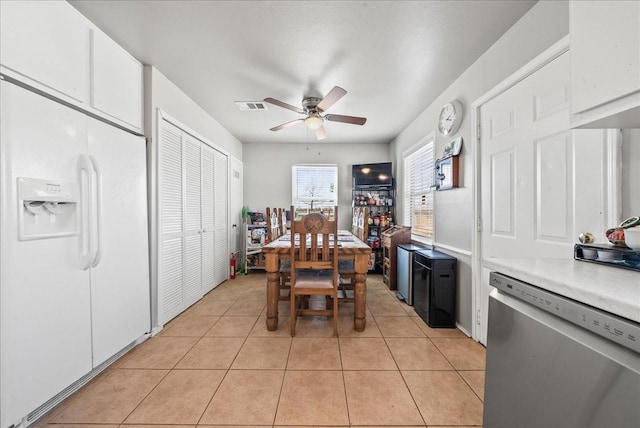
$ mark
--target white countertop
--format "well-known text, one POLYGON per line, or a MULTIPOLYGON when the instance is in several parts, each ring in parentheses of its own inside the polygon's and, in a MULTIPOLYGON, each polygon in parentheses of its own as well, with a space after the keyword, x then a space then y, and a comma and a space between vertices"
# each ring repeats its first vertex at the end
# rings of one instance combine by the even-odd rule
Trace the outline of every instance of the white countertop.
POLYGON ((489 269, 537 286, 550 291, 634 321, 640 323, 640 272, 573 260, 574 259, 542 259, 520 258, 488 258, 483 261, 483 266, 489 269))

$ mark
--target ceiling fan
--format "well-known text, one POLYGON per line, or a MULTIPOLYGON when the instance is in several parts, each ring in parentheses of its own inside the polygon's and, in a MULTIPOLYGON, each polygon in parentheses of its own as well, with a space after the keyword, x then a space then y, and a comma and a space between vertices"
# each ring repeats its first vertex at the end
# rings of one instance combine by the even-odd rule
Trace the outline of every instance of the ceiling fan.
POLYGON ((324 114, 332 105, 346 95, 347 91, 340 87, 336 86, 322 99, 310 96, 302 98, 302 108, 297 107, 273 98, 265 98, 264 101, 296 112, 307 116, 269 129, 272 131, 276 131, 290 127, 298 124, 304 122, 308 128, 315 131, 317 139, 322 140, 328 137, 323 126, 324 120, 359 125, 364 125, 367 119, 362 117, 331 114, 324 114))

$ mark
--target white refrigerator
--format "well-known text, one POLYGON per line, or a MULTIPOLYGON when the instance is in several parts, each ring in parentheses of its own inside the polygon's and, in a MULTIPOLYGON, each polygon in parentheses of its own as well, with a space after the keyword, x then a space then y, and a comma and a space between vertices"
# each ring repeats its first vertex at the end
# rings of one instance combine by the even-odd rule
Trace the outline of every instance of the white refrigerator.
POLYGON ((0 192, 0 382, 0 428, 17 423, 114 355, 142 337, 150 330, 150 305, 146 177, 146 146, 144 138, 126 132, 9 82, 1 81, 0 192))

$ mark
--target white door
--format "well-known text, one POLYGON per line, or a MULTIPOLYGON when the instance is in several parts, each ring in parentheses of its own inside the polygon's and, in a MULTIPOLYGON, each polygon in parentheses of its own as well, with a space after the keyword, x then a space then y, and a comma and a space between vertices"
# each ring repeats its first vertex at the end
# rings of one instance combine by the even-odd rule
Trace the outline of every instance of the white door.
POLYGON ((228 175, 227 156, 217 151, 214 151, 214 157, 215 161, 214 172, 215 177, 214 182, 215 186, 214 201, 215 241, 215 265, 214 269, 215 275, 215 284, 217 285, 224 281, 228 278, 229 270, 229 260, 230 254, 228 240, 228 175))
POLYGON ((206 293, 215 287, 214 258, 215 239, 214 238, 214 188, 214 150, 204 143, 202 146, 202 245, 202 281, 203 293, 206 293))
POLYGON ((96 367, 150 330, 150 296, 148 264, 147 202, 146 181, 146 147, 144 138, 135 136, 119 129, 89 118, 88 127, 88 152, 92 159, 98 178, 99 196, 97 200, 100 206, 96 212, 99 258, 92 269, 91 283, 93 358, 93 366, 96 367))
MULTIPOLYGON (((0 379, 1 427, 10 426, 91 370, 91 327, 89 270, 81 270, 79 259, 81 241, 79 235, 22 241, 18 240, 18 215, 33 215, 18 205, 17 178, 23 177, 79 183, 77 167, 80 154, 86 151, 86 119, 84 115, 19 87, 2 81, 0 85, 1 98, 0 171, 0 284, 0 379)), ((56 221, 56 217, 43 213, 40 221, 56 221)), ((75 230, 81 230, 77 222, 75 230)))
MULTIPOLYGON (((549 258, 572 258, 574 242, 581 231, 598 232, 603 225, 604 201, 602 193, 604 134, 597 130, 572 131, 569 127, 569 54, 565 53, 498 96, 481 106, 481 181, 482 219, 481 250, 483 259, 492 257, 549 258)), ((486 344, 486 332, 489 286, 489 271, 483 268, 480 298, 480 341, 486 344)))
POLYGON ((201 142, 188 134, 183 133, 185 181, 184 190, 185 194, 184 217, 184 252, 185 272, 183 294, 185 308, 190 306, 203 296, 202 281, 202 239, 201 198, 202 194, 201 185, 201 142))
POLYGON ((183 285, 184 266, 183 255, 183 158, 182 131, 163 119, 160 126, 160 142, 158 146, 158 225, 158 285, 158 324, 161 326, 184 310, 183 285))
MULTIPOLYGON (((243 205, 243 165, 241 161, 233 157, 229 157, 229 164, 230 172, 228 176, 230 180, 229 191, 229 218, 227 230, 230 232, 230 252, 238 253, 244 249, 244 236, 242 232, 243 221, 241 217, 241 213, 243 205)), ((241 266, 241 260, 237 260, 237 266, 241 266)))

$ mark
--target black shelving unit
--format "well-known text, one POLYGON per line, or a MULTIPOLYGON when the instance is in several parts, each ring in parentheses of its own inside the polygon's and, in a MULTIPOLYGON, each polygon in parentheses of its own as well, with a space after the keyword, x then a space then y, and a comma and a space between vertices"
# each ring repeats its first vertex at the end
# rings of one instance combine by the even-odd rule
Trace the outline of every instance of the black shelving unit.
POLYGON ((368 229, 368 236, 366 241, 372 248, 372 253, 375 260, 372 270, 382 272, 383 265, 382 248, 382 233, 389 228, 396 224, 395 213, 395 190, 394 186, 354 186, 352 188, 352 208, 359 207, 368 207, 370 214, 368 229))

